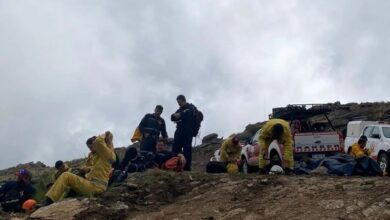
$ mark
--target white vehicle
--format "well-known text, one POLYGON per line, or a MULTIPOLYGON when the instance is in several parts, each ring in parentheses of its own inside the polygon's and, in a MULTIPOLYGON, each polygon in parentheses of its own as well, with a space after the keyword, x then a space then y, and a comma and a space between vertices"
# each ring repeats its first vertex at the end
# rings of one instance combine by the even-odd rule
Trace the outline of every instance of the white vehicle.
POLYGON ((345 152, 350 153, 352 148, 352 144, 357 142, 360 136, 364 135, 369 139, 365 148, 372 149, 371 159, 377 160, 382 170, 386 171, 389 166, 390 152, 390 124, 387 124, 379 122, 373 122, 361 121, 355 122, 353 121, 348 123, 347 132, 347 136, 345 140, 345 152), (363 127, 360 131, 357 136, 355 132, 359 131, 359 127, 363 127))

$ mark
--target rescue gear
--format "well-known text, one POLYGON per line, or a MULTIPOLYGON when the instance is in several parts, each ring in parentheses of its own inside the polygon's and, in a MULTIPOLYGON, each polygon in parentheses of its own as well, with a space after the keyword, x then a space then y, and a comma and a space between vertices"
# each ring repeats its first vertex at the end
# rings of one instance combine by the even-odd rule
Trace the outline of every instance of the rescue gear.
POLYGON ((238 167, 236 163, 228 163, 226 167, 227 168, 227 172, 230 173, 238 173, 239 170, 238 167))
POLYGON ((282 152, 282 157, 286 167, 290 169, 294 169, 293 150, 293 141, 288 122, 281 119, 270 119, 262 128, 261 133, 259 137, 259 145, 260 149, 259 158, 259 168, 264 169, 266 164, 264 156, 268 153, 268 146, 272 143, 274 134, 273 133, 273 129, 276 124, 282 125, 283 129, 283 133, 279 139, 277 140, 279 144, 282 144, 284 148, 282 152))
POLYGON ((22 208, 25 212, 30 212, 34 210, 37 203, 34 199, 29 199, 27 200, 23 203, 22 208))
POLYGON ((221 161, 228 162, 232 161, 236 161, 240 159, 241 150, 241 146, 238 143, 236 144, 233 143, 233 138, 227 138, 223 143, 220 149, 220 157, 221 161))
POLYGON ((94 195, 100 194, 106 190, 109 178, 109 174, 111 170, 111 164, 115 161, 116 157, 113 149, 107 145, 106 140, 107 142, 107 131, 105 135, 98 136, 92 145, 92 149, 95 153, 91 154, 91 160, 89 161, 91 166, 89 171, 86 175, 85 179, 69 172, 64 172, 57 180, 46 195, 49 198, 53 201, 58 201, 61 197, 67 187, 70 187, 72 190, 81 195, 93 196, 94 195))

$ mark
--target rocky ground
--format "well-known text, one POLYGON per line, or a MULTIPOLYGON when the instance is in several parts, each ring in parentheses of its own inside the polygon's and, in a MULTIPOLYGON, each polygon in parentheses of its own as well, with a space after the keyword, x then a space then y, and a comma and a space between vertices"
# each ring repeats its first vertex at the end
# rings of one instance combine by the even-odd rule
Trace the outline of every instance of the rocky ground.
MULTIPOLYGON (((267 176, 235 174, 223 174, 213 175, 205 173, 205 167, 209 159, 220 145, 223 140, 216 134, 212 134, 205 137, 200 145, 193 149, 193 172, 174 173, 156 170, 133 174, 123 183, 112 186, 99 198, 78 198, 68 199, 40 209, 31 214, 12 214, 0 212, 0 219, 141 219, 203 219, 207 220, 220 219, 377 219, 390 219, 390 177, 344 177, 319 175, 301 176, 267 176)), ((341 105, 333 103, 334 111, 329 114, 334 126, 341 131, 345 129, 347 122, 351 119, 364 116, 367 120, 382 120, 390 117, 390 103, 370 103, 341 105)), ((54 172, 53 168, 45 166, 42 162, 19 165, 5 170, 0 171, 0 183, 6 180, 15 178, 13 174, 23 167, 33 171, 34 181, 38 186, 44 186, 49 176, 54 172)), ((248 140, 263 123, 255 123, 247 126, 245 130, 238 135, 244 140, 248 140)), ((81 158, 67 163, 72 167, 78 167, 84 162, 81 158)), ((122 156, 126 148, 118 148, 117 153, 122 156)), ((310 119, 319 121, 323 120, 322 116, 315 116, 310 119)))

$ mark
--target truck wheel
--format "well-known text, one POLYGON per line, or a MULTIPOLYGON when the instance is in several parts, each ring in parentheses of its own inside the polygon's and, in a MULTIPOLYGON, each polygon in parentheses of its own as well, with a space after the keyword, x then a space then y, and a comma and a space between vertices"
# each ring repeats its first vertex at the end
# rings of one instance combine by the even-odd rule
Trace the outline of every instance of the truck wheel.
POLYGON ((386 171, 387 171, 389 164, 388 165, 389 161, 389 158, 387 153, 381 153, 378 158, 378 163, 380 167, 383 172, 386 171))

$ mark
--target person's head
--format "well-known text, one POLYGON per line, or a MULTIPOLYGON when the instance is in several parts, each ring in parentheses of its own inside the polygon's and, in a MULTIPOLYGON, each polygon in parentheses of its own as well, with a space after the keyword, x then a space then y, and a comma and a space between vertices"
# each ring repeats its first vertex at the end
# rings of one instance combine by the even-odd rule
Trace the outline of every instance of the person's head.
POLYGON ((22 169, 16 174, 17 178, 18 183, 19 182, 23 182, 27 184, 29 184, 31 182, 32 176, 31 172, 30 172, 26 169, 22 169))
POLYGON ((239 143, 239 139, 237 135, 236 135, 232 137, 232 142, 234 145, 238 145, 239 143))
POLYGON ((163 107, 161 105, 157 105, 155 108, 154 112, 156 116, 160 117, 163 111, 163 107))
POLYGON ((91 152, 94 152, 93 148, 93 144, 96 139, 96 136, 92 136, 94 137, 90 137, 86 142, 87 147, 89 148, 91 152))
POLYGON ((158 139, 156 145, 156 151, 159 152, 167 150, 167 146, 166 146, 167 144, 165 139, 158 139))
POLYGON ((368 140, 366 136, 364 136, 364 135, 360 137, 358 141, 358 143, 363 149, 366 145, 368 140))
POLYGON ((284 129, 282 125, 278 123, 279 124, 275 124, 272 129, 272 133, 273 139, 277 139, 279 140, 283 134, 284 129))
POLYGON ((185 96, 183 95, 179 95, 176 99, 178 103, 178 104, 180 107, 184 106, 187 102, 185 96))
POLYGON ((59 160, 57 162, 56 160, 55 167, 56 169, 61 172, 65 170, 65 165, 63 161, 59 160))

